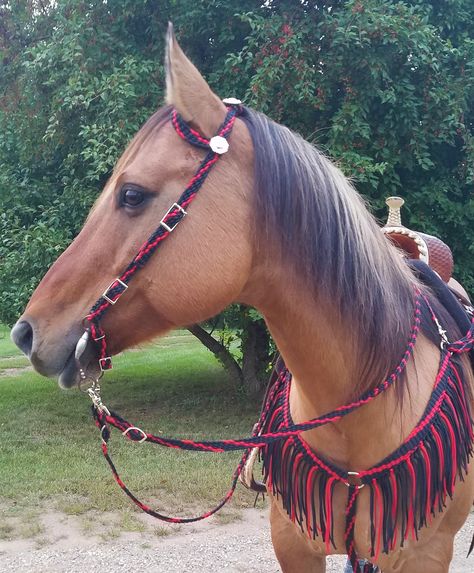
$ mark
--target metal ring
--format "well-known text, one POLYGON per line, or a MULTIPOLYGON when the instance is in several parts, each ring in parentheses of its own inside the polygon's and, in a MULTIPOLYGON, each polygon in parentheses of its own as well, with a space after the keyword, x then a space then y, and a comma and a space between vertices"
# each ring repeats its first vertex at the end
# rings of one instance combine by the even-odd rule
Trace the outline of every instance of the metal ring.
MULTIPOLYGON (((352 483, 352 484, 347 481, 344 481, 344 483, 347 487, 351 487, 351 486, 355 487, 359 490, 363 488, 366 484, 362 483, 358 484, 356 483, 352 483)), ((360 473, 358 472, 352 471, 348 471, 347 474, 348 476, 352 476, 360 479, 360 473)))
POLYGON ((348 487, 352 487, 351 486, 357 487, 355 488, 359 490, 362 489, 364 487, 365 487, 366 484, 357 485, 351 484, 350 483, 345 481, 346 482, 342 482, 348 487))
POLYGON ((80 379, 79 383, 78 384, 79 390, 84 393, 88 393, 89 389, 93 387, 97 382, 98 381, 97 379, 92 377, 91 375, 85 374, 85 377, 80 379), (87 386, 85 385, 88 384, 87 386))
POLYGON ((142 434, 143 438, 139 440, 131 440, 139 443, 143 443, 147 439, 147 435, 143 430, 138 427, 132 426, 131 426, 121 433, 125 437, 127 437, 128 433, 129 432, 133 430, 136 431, 140 432, 142 434))

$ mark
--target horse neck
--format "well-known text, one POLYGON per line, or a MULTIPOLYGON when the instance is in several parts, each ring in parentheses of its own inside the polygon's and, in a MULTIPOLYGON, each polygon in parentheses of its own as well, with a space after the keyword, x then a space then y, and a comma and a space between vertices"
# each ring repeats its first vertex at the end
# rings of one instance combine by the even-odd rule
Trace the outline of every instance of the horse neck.
MULTIPOLYGON (((364 340, 363 333, 353 333, 350 324, 344 323, 330 301, 318 299, 297 276, 274 264, 270 274, 260 268, 246 289, 246 303, 255 306, 262 314, 281 355, 293 376, 290 404, 293 419, 298 423, 323 414, 351 401, 361 368, 364 340)), ((397 392, 389 390, 370 403, 337 423, 325 426, 304 434, 305 440, 316 450, 346 469, 364 469, 376 463, 397 447, 410 432, 421 415, 429 397, 438 363, 438 354, 430 350, 428 342, 421 337, 415 348, 415 358, 423 358, 423 373, 417 372, 412 362, 408 364, 405 391, 409 398, 408 408, 400 408, 397 392)))

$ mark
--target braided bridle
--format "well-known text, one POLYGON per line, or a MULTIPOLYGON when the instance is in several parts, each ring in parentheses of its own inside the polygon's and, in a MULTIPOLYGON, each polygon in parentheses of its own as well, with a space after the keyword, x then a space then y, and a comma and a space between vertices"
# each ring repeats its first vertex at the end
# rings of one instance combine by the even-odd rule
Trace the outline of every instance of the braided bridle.
MULTIPOLYGON (((187 214, 187 209, 196 196, 213 167, 222 155, 228 151, 229 145, 228 140, 236 119, 242 109, 235 99, 224 100, 227 105, 227 112, 225 118, 216 135, 210 139, 204 137, 185 122, 175 109, 171 113, 171 121, 177 133, 183 140, 208 152, 196 172, 179 198, 166 212, 155 231, 140 248, 137 253, 121 275, 114 280, 92 307, 85 320, 86 327, 98 349, 99 365, 101 373, 112 368, 112 358, 108 355, 106 334, 99 323, 105 314, 120 298, 128 288, 130 282, 136 274, 149 260, 161 244, 174 230, 187 214)), ((81 370, 83 379, 87 376, 81 370)))

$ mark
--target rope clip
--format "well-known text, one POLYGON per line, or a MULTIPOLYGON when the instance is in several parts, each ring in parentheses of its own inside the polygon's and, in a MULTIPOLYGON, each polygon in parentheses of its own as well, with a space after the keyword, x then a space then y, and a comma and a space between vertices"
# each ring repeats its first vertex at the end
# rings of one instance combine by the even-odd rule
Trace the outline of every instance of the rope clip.
POLYGON ((99 413, 104 413, 110 417, 110 412, 107 407, 103 404, 102 399, 100 393, 100 386, 97 380, 87 389, 87 393, 91 399, 95 408, 97 409, 99 413))
POLYGON ((437 327, 440 338, 440 346, 441 350, 444 350, 450 343, 449 339, 447 338, 447 334, 445 329, 443 329, 441 324, 436 316, 433 316, 433 320, 435 323, 437 327))

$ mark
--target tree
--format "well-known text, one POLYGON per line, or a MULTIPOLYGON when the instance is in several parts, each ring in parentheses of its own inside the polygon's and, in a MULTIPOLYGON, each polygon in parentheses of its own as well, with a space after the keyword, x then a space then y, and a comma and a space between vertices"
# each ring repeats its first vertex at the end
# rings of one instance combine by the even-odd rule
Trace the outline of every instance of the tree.
POLYGON ((474 5, 471 1, 441 2, 389 2, 376 0, 354 1, 303 3, 291 11, 287 5, 269 15, 255 12, 243 15, 252 30, 243 49, 229 57, 226 68, 216 72, 217 84, 236 82, 248 103, 295 129, 328 153, 354 181, 359 191, 368 198, 380 217, 384 217, 384 198, 398 193, 407 199, 406 225, 439 236, 454 248, 457 274, 471 289, 474 285, 474 267, 472 262, 473 182, 474 5))
MULTIPOLYGON (((44 272, 80 229, 85 216, 129 139, 163 99, 163 39, 168 19, 174 21, 181 44, 220 96, 236 96, 299 132, 333 158, 369 200, 379 217, 384 218, 384 197, 398 193, 407 199, 405 225, 440 236, 454 248, 457 274, 469 288, 474 288, 474 214, 472 194, 474 174, 473 110, 474 106, 474 13, 472 0, 435 1, 337 0, 332 1, 256 0, 206 0, 199 2, 188 0, 89 0, 5 0, 0 3, 0 321, 11 323, 16 319, 44 272)), ((252 371, 255 387, 260 364, 268 364, 269 338, 258 315, 230 310, 223 318, 224 324, 231 324, 239 339, 223 344, 234 353, 242 373, 252 371)))

